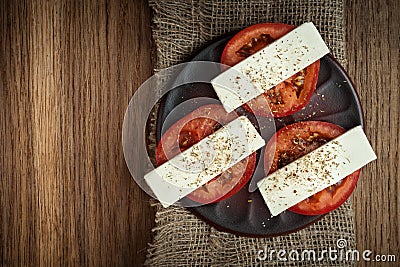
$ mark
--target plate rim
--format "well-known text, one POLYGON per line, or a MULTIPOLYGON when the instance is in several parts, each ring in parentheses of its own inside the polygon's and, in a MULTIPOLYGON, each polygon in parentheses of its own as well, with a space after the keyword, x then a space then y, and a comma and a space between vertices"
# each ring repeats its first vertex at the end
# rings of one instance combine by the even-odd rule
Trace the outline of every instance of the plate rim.
MULTIPOLYGON (((298 232, 299 231, 309 227, 317 222, 333 211, 325 214, 320 215, 316 215, 315 219, 305 224, 300 227, 290 230, 275 234, 257 234, 241 232, 235 231, 220 225, 212 221, 208 218, 204 216, 194 207, 185 207, 185 209, 210 226, 220 231, 232 234, 239 236, 253 238, 265 238, 283 236, 298 232)), ((357 107, 360 111, 361 125, 364 129, 365 125, 364 111, 363 109, 359 94, 353 81, 346 70, 334 56, 330 53, 329 53, 323 57, 327 57, 337 66, 347 79, 350 87, 354 90, 350 90, 354 95, 357 103, 357 107)), ((186 60, 181 62, 190 62, 202 51, 211 45, 222 40, 227 39, 226 42, 229 41, 228 37, 232 38, 235 34, 241 30, 237 30, 219 36, 205 43, 197 49, 192 52, 190 57, 186 60)), ((159 104, 156 115, 156 140, 159 141, 161 137, 160 124, 158 123, 163 115, 161 111, 165 106, 165 98, 167 97, 168 93, 160 99, 159 104)))

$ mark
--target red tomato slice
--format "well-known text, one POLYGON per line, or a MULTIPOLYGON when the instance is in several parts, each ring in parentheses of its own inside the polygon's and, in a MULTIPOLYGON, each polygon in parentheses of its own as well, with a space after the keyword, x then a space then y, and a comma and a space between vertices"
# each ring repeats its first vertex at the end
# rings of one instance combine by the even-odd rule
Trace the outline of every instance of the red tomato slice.
MULTIPOLYGON (((266 175, 281 168, 338 136, 345 132, 345 129, 337 125, 331 123, 318 121, 307 121, 292 124, 281 129, 273 136, 267 144, 264 157, 264 166, 271 166, 269 170, 265 170, 266 175)), ((359 178, 360 170, 358 170, 343 179, 338 183, 327 188, 319 192, 288 209, 296 213, 307 215, 318 215, 327 213, 337 208, 346 201, 353 191, 359 178)))
MULTIPOLYGON (((222 105, 213 104, 200 107, 172 125, 165 133, 162 137, 158 145, 156 152, 156 161, 159 166, 182 151, 187 149, 204 138, 217 130, 224 125, 238 117, 235 112, 227 113, 224 109, 222 105)), ((194 201, 206 204, 216 202, 225 199, 239 191, 250 179, 254 172, 256 161, 256 153, 254 153, 236 164, 187 196, 194 201)))
MULTIPOLYGON (((263 94, 243 105, 245 109, 257 115, 262 116, 271 117, 271 111, 273 117, 283 117, 295 113, 306 105, 309 101, 316 87, 320 65, 320 61, 318 60, 278 85, 268 90, 263 94)), ((295 28, 294 26, 280 23, 263 23, 251 26, 244 29, 238 33, 229 41, 225 47, 221 57, 221 63, 232 66, 258 51, 289 32, 295 28)))

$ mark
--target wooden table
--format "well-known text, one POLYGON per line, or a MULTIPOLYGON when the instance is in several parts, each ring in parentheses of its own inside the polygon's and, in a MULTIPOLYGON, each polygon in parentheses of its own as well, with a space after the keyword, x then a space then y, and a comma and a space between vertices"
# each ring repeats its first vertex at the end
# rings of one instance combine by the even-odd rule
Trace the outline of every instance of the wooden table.
MULTIPOLYGON (((75 2, 59 1, 52 3, 41 1, 0 1, 1 22, 0 57, 0 149, 1 155, 0 180, 0 263, 4 266, 24 265, 37 266, 138 266, 144 261, 147 243, 151 241, 154 212, 149 206, 149 199, 134 183, 125 165, 121 145, 121 127, 125 109, 136 88, 152 74, 151 10, 145 1, 79 1, 75 2)), ((399 1, 348 1, 346 5, 347 45, 350 75, 357 86, 364 109, 367 133, 379 159, 365 168, 353 198, 358 247, 384 254, 396 254, 399 263, 400 239, 399 224, 400 208, 398 195, 400 191, 399 174, 399 1)))

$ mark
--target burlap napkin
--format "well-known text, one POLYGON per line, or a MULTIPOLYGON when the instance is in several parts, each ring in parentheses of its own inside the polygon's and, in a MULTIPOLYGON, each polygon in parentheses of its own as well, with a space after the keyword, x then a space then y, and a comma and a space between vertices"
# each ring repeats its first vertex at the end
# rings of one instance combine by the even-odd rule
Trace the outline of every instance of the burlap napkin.
MULTIPOLYGON (((146 266, 253 266, 257 265, 278 266, 308 266, 312 265, 347 266, 355 262, 331 258, 326 255, 321 260, 290 260, 286 253, 287 261, 279 260, 276 254, 263 260, 258 259, 258 250, 285 250, 287 254, 294 249, 300 254, 308 250, 316 252, 318 258, 323 250, 338 249, 337 242, 340 238, 347 241, 346 249, 355 249, 353 221, 353 213, 350 203, 348 202, 340 208, 326 216, 312 226, 292 234, 271 238, 246 238, 218 231, 200 220, 183 208, 173 207, 165 209, 157 203, 156 226, 153 230, 155 240, 149 245, 146 266)), ((329 1, 308 0, 302 1, 278 0, 201 0, 195 1, 151 0, 150 4, 154 11, 153 37, 156 44, 156 70, 187 60, 192 52, 217 36, 260 22, 281 22, 296 25, 311 20, 316 25, 333 54, 343 66, 346 66, 343 23, 343 0, 329 1)), ((297 258, 294 252, 293 258, 297 258)))

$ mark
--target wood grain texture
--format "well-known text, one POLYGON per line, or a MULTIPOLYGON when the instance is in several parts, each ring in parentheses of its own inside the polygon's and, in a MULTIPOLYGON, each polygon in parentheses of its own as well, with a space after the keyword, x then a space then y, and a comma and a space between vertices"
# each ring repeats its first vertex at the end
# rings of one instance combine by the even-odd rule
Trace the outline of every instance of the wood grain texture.
MULTIPOLYGON (((399 110, 400 100, 400 77, 399 64, 400 36, 399 1, 395 0, 387 1, 352 1, 348 0, 346 5, 347 25, 347 46, 349 67, 348 71, 356 85, 363 107, 367 135, 377 154, 378 159, 364 168, 353 198, 353 204, 355 211, 355 227, 359 251, 370 249, 375 254, 396 254, 397 267, 400 261, 400 209, 399 200, 400 184, 399 180, 400 122, 399 110)), ((396 266, 394 262, 385 264, 376 262, 372 265, 381 266, 396 266)))
MULTIPOLYGON (((137 87, 151 75, 151 12, 145 0, 135 1, 64 1, 0 2, 0 143, 0 264, 6 266, 140 266, 144 260, 153 225, 153 212, 148 203, 148 198, 131 179, 123 158, 121 143, 121 129, 124 112, 130 98, 137 87)), ((378 155, 378 160, 366 167, 353 197, 358 249, 371 249, 375 253, 396 254, 399 263, 400 240, 399 169, 399 101, 399 42, 399 4, 398 0, 384 1, 354 1, 346 0, 348 70, 358 89, 364 109, 367 134, 378 155)))
POLYGON ((1 205, 0 256, 2 265, 43 266, 131 266, 135 263, 144 261, 146 244, 150 241, 153 213, 148 204, 148 198, 133 182, 125 165, 121 144, 121 127, 126 106, 135 89, 151 74, 151 45, 150 10, 145 1, 123 1, 117 2, 93 1, 58 1, 6 2, 2 1, 0 9, 1 15, 1 129, 1 205))

